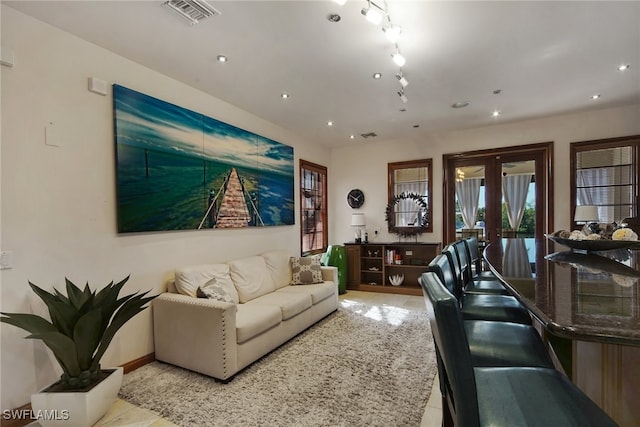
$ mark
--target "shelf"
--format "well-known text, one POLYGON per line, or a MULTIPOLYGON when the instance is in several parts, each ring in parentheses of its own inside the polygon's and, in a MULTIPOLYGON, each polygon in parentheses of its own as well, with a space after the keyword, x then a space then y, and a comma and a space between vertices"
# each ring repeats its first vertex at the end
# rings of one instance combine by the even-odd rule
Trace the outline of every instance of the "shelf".
POLYGON ((415 295, 423 295, 418 280, 422 273, 427 271, 427 265, 441 250, 441 243, 401 243, 395 242, 393 243, 363 244, 346 243, 349 269, 348 289, 354 289, 375 292, 415 295), (404 277, 403 285, 398 286, 390 285, 389 276, 401 273, 404 277), (392 254, 396 258, 404 260, 402 264, 387 264, 388 257, 392 254), (374 266, 379 270, 368 270, 374 266), (420 264, 412 264, 412 262, 420 262, 420 264), (376 257, 372 253, 376 251, 376 257))

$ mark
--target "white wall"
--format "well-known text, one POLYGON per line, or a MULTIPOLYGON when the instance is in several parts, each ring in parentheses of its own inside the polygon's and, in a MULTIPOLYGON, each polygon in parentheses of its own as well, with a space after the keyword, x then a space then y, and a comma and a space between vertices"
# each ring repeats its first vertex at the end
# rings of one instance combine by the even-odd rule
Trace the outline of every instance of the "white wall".
MULTIPOLYGON (((28 288, 28 280, 46 288, 63 285, 65 275, 82 286, 87 281, 98 287, 132 274, 125 292, 150 289, 157 294, 176 266, 227 260, 276 248, 299 254, 299 225, 247 230, 211 230, 118 235, 116 231, 115 184, 115 151, 113 131, 112 97, 94 94, 87 90, 87 79, 92 76, 125 86, 295 147, 296 189, 299 157, 329 166, 329 150, 317 147, 263 120, 169 78, 2 5, 2 44, 15 52, 15 67, 2 69, 1 190, 1 250, 13 251, 14 268, 0 271, 1 291, 0 311, 9 312, 35 311, 44 315, 44 307, 28 288), (60 147, 45 146, 44 127, 49 126, 48 139, 60 147)), ((26 334, 17 328, 2 324, 1 329, 1 409, 15 408, 29 402, 29 395, 55 380, 60 373, 54 360, 40 342, 22 339, 26 334)), ((147 310, 132 320, 119 332, 103 360, 103 366, 119 365, 153 352, 151 311, 147 310)))
POLYGON ((370 241, 397 241, 397 236, 388 234, 384 217, 387 201, 387 163, 407 160, 433 158, 433 210, 434 232, 421 235, 419 241, 438 242, 442 241, 442 211, 443 189, 442 155, 459 152, 554 141, 553 159, 554 201, 554 229, 569 228, 570 193, 569 182, 570 142, 574 142, 640 134, 640 105, 614 108, 526 121, 451 132, 433 134, 419 141, 396 141, 392 143, 355 143, 341 149, 333 149, 331 155, 330 192, 331 219, 330 228, 331 244, 338 244, 353 240, 353 233, 350 226, 350 215, 353 210, 346 204, 346 195, 351 188, 360 188, 365 194, 366 202, 359 211, 364 212, 370 241), (376 238, 373 233, 376 226, 382 233, 376 238))

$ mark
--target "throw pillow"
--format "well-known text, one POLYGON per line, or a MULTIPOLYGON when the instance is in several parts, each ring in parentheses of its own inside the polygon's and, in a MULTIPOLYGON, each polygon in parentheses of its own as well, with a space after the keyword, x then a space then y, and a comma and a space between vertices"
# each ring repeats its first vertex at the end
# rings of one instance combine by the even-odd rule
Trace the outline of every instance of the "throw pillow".
POLYGON ((205 298, 218 300, 224 302, 233 303, 237 303, 227 288, 224 284, 220 284, 215 278, 213 278, 203 285, 198 287, 195 295, 199 298, 205 298))
POLYGON ((320 257, 315 256, 309 257, 292 257, 290 258, 292 274, 292 285, 299 285, 323 283, 322 273, 320 261, 320 257))

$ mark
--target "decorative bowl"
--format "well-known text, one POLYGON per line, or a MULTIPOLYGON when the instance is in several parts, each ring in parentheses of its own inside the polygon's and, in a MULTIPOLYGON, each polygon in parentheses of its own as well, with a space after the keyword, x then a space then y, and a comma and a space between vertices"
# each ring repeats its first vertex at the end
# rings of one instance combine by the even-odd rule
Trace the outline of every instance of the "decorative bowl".
POLYGON ((574 250, 587 251, 585 252, 603 251, 617 249, 623 249, 640 248, 640 241, 609 240, 602 239, 600 240, 576 240, 564 238, 552 235, 546 235, 547 238, 557 243, 568 247, 574 250))
POLYGON ((397 275, 393 275, 389 276, 389 280, 392 286, 399 286, 403 283, 404 279, 404 275, 400 274, 395 274, 397 275))

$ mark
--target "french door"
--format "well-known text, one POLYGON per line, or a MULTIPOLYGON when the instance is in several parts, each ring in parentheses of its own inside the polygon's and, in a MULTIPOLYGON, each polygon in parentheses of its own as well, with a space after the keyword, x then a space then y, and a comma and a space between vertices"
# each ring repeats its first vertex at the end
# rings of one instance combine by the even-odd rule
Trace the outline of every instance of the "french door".
POLYGON ((443 155, 444 175, 444 219, 443 242, 453 242, 459 238, 474 235, 480 240, 489 243, 499 237, 542 237, 546 233, 553 229, 552 218, 553 202, 551 176, 551 163, 552 143, 530 145, 443 155))

